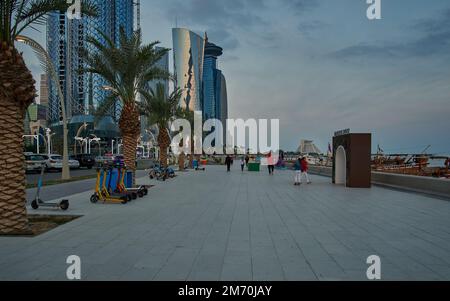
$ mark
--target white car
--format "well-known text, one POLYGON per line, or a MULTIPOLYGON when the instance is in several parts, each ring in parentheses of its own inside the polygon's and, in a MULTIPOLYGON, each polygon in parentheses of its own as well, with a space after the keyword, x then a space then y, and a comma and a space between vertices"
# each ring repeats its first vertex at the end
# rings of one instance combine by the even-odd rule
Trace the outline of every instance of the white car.
MULTIPOLYGON (((46 159, 46 166, 47 170, 62 170, 63 166, 63 157, 60 155, 48 155, 43 157, 46 159)), ((72 169, 76 169, 80 167, 80 163, 76 160, 69 160, 69 167, 72 169)))

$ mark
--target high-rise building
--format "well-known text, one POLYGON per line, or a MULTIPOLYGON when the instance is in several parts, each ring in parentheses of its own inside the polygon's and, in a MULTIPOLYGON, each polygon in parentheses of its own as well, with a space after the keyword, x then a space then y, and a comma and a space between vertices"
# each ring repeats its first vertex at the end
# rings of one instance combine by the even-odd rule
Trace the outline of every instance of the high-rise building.
POLYGON ((202 84, 203 88, 202 102, 203 120, 214 119, 222 120, 223 125, 226 125, 226 120, 228 116, 226 83, 225 78, 221 70, 218 69, 217 60, 223 53, 223 49, 215 44, 211 43, 206 38, 206 44, 205 48, 203 72, 203 80, 202 84))
POLYGON ((179 104, 184 108, 188 108, 192 111, 202 111, 202 105, 201 101, 202 97, 203 62, 204 58, 205 39, 197 34, 187 29, 181 28, 172 28, 173 44, 174 68, 176 87, 182 89, 182 98, 179 104))
POLYGON ((40 92, 39 99, 40 99, 39 103, 44 106, 48 106, 49 95, 48 84, 48 78, 46 74, 41 74, 40 79, 40 92))
POLYGON ((222 72, 218 67, 217 60, 223 53, 223 49, 220 47, 208 41, 207 35, 206 38, 205 54, 203 70, 203 84, 202 82, 203 92, 202 96, 203 120, 205 121, 210 119, 219 120, 221 121, 223 128, 223 142, 226 143, 226 121, 228 117, 227 91, 225 78, 222 72))
MULTIPOLYGON (((82 74, 78 71, 83 67, 83 61, 79 54, 80 48, 84 48, 88 51, 94 51, 93 47, 86 42, 88 36, 95 37, 101 44, 106 42, 99 32, 103 32, 117 44, 119 43, 119 31, 121 26, 130 36, 133 30, 133 0, 93 0, 98 9, 98 17, 84 17, 80 19, 67 19, 65 12, 51 12, 47 19, 47 49, 58 73, 59 81, 65 100, 67 116, 70 119, 75 116, 87 115, 104 100, 108 92, 104 89, 105 83, 99 75, 82 74)), ((61 120, 61 109, 60 104, 54 83, 49 79, 49 122, 58 124, 61 120)), ((121 108, 110 113, 116 119, 121 108)))

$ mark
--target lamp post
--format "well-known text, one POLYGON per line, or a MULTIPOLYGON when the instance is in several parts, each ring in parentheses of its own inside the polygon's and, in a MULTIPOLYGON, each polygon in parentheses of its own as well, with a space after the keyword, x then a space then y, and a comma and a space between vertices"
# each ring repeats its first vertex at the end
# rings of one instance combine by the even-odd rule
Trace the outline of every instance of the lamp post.
POLYGON ((47 148, 48 154, 50 157, 51 153, 51 137, 55 134, 51 134, 51 132, 52 132, 50 128, 48 128, 46 129, 47 143, 47 148))
POLYGON ((94 139, 89 139, 88 145, 89 143, 89 152, 87 153, 91 154, 91 143, 93 142, 97 142, 98 144, 101 140, 101 138, 92 138, 94 139))

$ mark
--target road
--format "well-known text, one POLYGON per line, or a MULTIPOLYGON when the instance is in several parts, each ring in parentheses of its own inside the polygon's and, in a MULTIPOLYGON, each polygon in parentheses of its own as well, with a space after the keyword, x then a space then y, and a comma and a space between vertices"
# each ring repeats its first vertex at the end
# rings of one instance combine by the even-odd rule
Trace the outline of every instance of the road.
MULTIPOLYGON (((94 191, 96 179, 87 179, 89 180, 84 180, 62 184, 43 187, 41 193, 41 197, 44 201, 48 201, 63 198, 72 195, 89 191, 94 191)), ((95 174, 95 170, 75 170, 77 171, 72 171, 71 175, 74 177, 79 176, 83 176, 95 174)), ((36 189, 27 189, 27 200, 29 201, 34 198, 36 193, 36 189)), ((46 174, 46 180, 50 178, 54 177, 54 179, 60 179, 61 175, 60 173, 46 174)), ((146 171, 137 171, 137 178, 143 177, 146 175, 146 171)), ((29 176, 36 182, 38 177, 37 175, 27 175, 27 182, 29 176)))
MULTIPOLYGON (((97 174, 95 169, 90 170, 86 169, 82 168, 84 169, 75 170, 71 170, 71 176, 74 177, 83 177, 93 175, 97 174)), ((61 172, 47 172, 44 178, 44 182, 47 181, 60 180, 61 178, 61 172)), ((38 181, 40 174, 36 173, 32 173, 34 174, 28 174, 26 175, 26 179, 28 184, 36 184, 38 181)))

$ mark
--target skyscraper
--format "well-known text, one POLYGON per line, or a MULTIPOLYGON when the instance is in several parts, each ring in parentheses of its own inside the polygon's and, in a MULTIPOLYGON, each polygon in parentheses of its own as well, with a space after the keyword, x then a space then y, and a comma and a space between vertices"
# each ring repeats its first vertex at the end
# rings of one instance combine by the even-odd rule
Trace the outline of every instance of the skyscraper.
MULTIPOLYGON (((119 43, 119 30, 121 26, 129 36, 133 30, 133 0, 93 0, 98 9, 98 17, 94 18, 88 17, 70 20, 66 17, 65 12, 56 12, 50 13, 47 19, 47 49, 59 76, 59 82, 65 98, 67 116, 70 120, 74 116, 87 115, 104 100, 108 92, 104 90, 105 81, 98 75, 81 74, 79 70, 83 67, 83 62, 79 54, 80 48, 84 48, 88 51, 93 51, 92 47, 86 42, 88 36, 92 36, 102 43, 106 43, 98 31, 103 32, 117 44, 119 43)), ((49 84, 49 121, 57 124, 61 119, 61 111, 60 104, 54 84, 50 79, 49 84)), ((117 119, 119 113, 115 111, 110 114, 117 119)))
POLYGON ((49 95, 48 84, 48 78, 47 74, 41 74, 40 79, 40 85, 39 102, 41 105, 48 106, 49 95))
POLYGON ((219 120, 221 121, 223 128, 223 142, 226 142, 226 121, 228 117, 228 111, 226 83, 225 78, 221 70, 218 69, 217 59, 223 54, 223 49, 220 47, 208 41, 208 37, 206 35, 206 40, 204 64, 203 68, 202 97, 203 120, 205 121, 210 119, 219 120))
POLYGON ((213 119, 217 119, 222 121, 223 125, 226 125, 226 120, 228 116, 226 83, 225 78, 221 70, 218 69, 217 60, 223 53, 223 49, 215 44, 211 43, 206 38, 206 44, 205 48, 203 72, 203 80, 202 85, 203 89, 202 100, 203 118, 204 120, 213 119))
POLYGON ((182 97, 180 105, 184 108, 188 108, 192 111, 202 111, 202 106, 201 102, 202 94, 203 67, 205 42, 204 38, 193 32, 187 29, 181 28, 172 28, 173 44, 174 68, 176 87, 182 89, 182 97))

